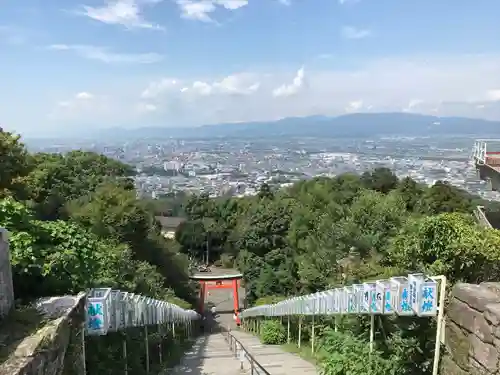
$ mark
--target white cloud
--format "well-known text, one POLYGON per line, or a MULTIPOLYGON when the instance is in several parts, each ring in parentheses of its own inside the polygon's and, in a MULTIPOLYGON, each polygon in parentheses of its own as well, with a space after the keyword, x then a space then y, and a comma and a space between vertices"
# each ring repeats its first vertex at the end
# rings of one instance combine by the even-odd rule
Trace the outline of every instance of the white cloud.
MULTIPOLYGON (((76 90, 71 98, 62 100, 57 109, 57 117, 47 125, 58 125, 89 123, 104 127, 119 124, 125 126, 140 126, 145 123, 152 125, 165 126, 183 126, 222 122, 275 120, 279 118, 320 114, 330 116, 356 112, 408 111, 442 116, 458 116, 479 117, 500 120, 500 105, 498 89, 500 85, 500 55, 459 55, 447 57, 439 56, 393 58, 365 61, 353 68, 315 70, 309 67, 306 76, 303 67, 296 72, 293 82, 283 85, 294 73, 279 70, 272 72, 250 72, 231 74, 225 77, 162 78, 148 84, 140 79, 132 87, 129 81, 103 81, 97 86, 86 86, 87 90, 76 90), (307 95, 293 96, 307 86, 307 95), (276 95, 280 96, 279 100, 273 100, 276 95)), ((8 117, 4 115, 5 121, 21 128, 8 117)))
POLYGON ((58 101, 55 106, 49 114, 49 118, 52 120, 61 120, 70 121, 76 119, 80 120, 82 117, 92 115, 100 114, 101 115, 109 111, 109 102, 105 96, 96 95, 87 91, 83 91, 75 94, 70 98, 58 101))
POLYGON ((93 94, 88 92, 83 91, 76 94, 71 98, 66 100, 59 101, 57 104, 58 107, 67 108, 73 108, 79 106, 84 103, 88 103, 93 99, 96 97, 93 94))
POLYGON ((353 4, 360 2, 362 0, 338 0, 338 2, 340 5, 344 5, 353 4))
POLYGON ((291 4, 291 0, 278 0, 278 2, 286 6, 290 6, 291 4))
POLYGON ((148 85, 146 89, 141 92, 141 98, 146 99, 153 99, 172 89, 175 89, 179 82, 175 79, 169 78, 164 78, 160 80, 152 82, 148 85))
POLYGON ((500 101, 500 89, 495 89, 493 90, 488 90, 487 95, 487 100, 492 101, 500 101))
POLYGON ((78 100, 89 100, 93 98, 94 97, 91 93, 85 92, 81 92, 77 94, 76 94, 75 98, 78 100))
POLYGON ((229 10, 235 10, 248 5, 248 0, 214 0, 214 3, 223 7, 229 10))
POLYGON ((346 112, 359 112, 362 108, 363 110, 363 100, 356 100, 348 103, 347 107, 345 109, 346 112))
POLYGON ((163 0, 110 0, 112 1, 107 1, 105 5, 97 7, 82 5, 80 9, 76 11, 77 14, 88 17, 97 21, 112 25, 120 25, 129 29, 138 28, 158 30, 163 30, 165 29, 161 26, 145 19, 143 13, 144 7, 156 4, 163 0))
POLYGON ((273 90, 273 96, 278 97, 286 97, 290 96, 295 95, 300 92, 304 85, 304 76, 305 74, 304 67, 302 67, 297 71, 296 75, 291 84, 285 84, 273 90))
POLYGON ((181 10, 181 15, 183 18, 196 20, 205 22, 209 22, 213 19, 208 15, 214 11, 215 11, 215 6, 212 1, 204 1, 198 2, 187 0, 178 0, 177 3, 181 10))
POLYGON ((402 111, 405 112, 418 112, 419 109, 422 108, 422 104, 424 104, 424 101, 420 99, 411 99, 406 106, 402 108, 402 111))
POLYGON ((161 61, 163 57, 161 55, 154 53, 140 53, 136 54, 120 53, 114 53, 105 47, 86 45, 77 45, 53 44, 48 47, 49 49, 59 51, 71 51, 84 58, 92 60, 96 60, 110 64, 114 63, 129 64, 149 64, 161 61))
POLYGON ((341 29, 341 34, 344 38, 351 39, 361 39, 366 38, 372 36, 372 32, 370 30, 366 29, 360 29, 350 26, 346 26, 341 29))
POLYGON ((256 81, 253 75, 242 73, 228 76, 218 81, 214 81, 210 83, 201 80, 197 80, 192 83, 187 83, 181 84, 178 80, 170 78, 164 78, 154 82, 151 82, 141 94, 141 98, 158 99, 163 95, 174 92, 190 95, 208 96, 211 95, 248 95, 256 93, 260 87, 260 82, 256 81))
POLYGON ((222 7, 228 10, 235 10, 248 5, 248 0, 175 0, 181 11, 181 15, 183 18, 206 22, 214 22, 210 15, 212 13, 217 9, 217 6, 222 7))
POLYGON ((218 82, 214 82, 212 86, 215 90, 220 92, 224 94, 245 95, 249 95, 254 93, 259 90, 260 86, 260 82, 253 82, 254 78, 252 76, 243 74, 237 74, 228 76, 218 82))
POLYGON ((189 90, 184 90, 184 92, 188 92, 192 91, 196 94, 200 95, 205 96, 211 95, 213 91, 213 87, 209 84, 205 82, 199 81, 195 81, 192 86, 191 88, 186 88, 189 90))

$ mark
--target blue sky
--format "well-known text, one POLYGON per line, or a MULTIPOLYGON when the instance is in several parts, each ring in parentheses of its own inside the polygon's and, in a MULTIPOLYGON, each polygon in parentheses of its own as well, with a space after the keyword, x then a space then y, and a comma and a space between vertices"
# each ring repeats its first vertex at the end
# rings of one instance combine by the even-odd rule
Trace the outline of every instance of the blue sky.
POLYGON ((0 0, 0 124, 8 129, 32 136, 76 133, 110 127, 173 126, 192 126, 210 123, 267 120, 316 114, 335 115, 356 112, 407 111, 440 115, 456 115, 500 120, 500 2, 496 0, 121 0, 0 0))

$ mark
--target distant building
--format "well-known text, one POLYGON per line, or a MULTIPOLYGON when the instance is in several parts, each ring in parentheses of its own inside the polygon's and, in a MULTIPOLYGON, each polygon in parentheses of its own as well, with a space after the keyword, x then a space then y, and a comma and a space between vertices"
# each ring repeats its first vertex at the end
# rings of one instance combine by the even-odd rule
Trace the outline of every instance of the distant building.
POLYGON ((163 167, 165 171, 178 171, 181 169, 182 165, 180 162, 176 161, 167 161, 169 162, 164 162, 164 163, 163 167))
POLYGON ((156 219, 160 224, 162 228, 161 232, 164 237, 168 239, 174 239, 175 237, 175 233, 177 229, 182 223, 186 221, 186 219, 181 217, 174 217, 156 216, 156 219))

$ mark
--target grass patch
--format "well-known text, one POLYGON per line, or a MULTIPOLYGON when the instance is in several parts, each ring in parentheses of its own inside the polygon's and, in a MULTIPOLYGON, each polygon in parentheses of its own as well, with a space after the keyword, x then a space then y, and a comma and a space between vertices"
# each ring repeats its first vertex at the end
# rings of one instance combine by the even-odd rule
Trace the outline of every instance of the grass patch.
POLYGON ((311 353, 311 346, 309 342, 302 342, 300 348, 294 343, 287 344, 281 345, 281 348, 290 353, 292 353, 298 355, 302 358, 314 364, 317 364, 318 359, 316 354, 315 353, 311 353))
POLYGON ((19 307, 14 310, 6 317, 0 321, 0 360, 6 359, 17 347, 22 340, 34 333, 46 324, 47 320, 35 307, 19 307))
POLYGON ((300 349, 295 342, 293 343, 281 345, 281 348, 286 351, 300 356, 302 358, 315 365, 319 365, 322 359, 328 356, 328 352, 321 347, 315 347, 315 353, 311 352, 311 342, 302 342, 300 349))

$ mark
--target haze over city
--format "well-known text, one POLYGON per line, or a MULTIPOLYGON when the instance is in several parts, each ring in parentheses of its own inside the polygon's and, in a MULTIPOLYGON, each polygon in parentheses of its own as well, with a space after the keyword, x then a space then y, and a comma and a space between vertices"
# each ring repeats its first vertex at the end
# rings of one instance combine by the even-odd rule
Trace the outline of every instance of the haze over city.
POLYGON ((59 0, 41 3, 35 0, 11 1, 2 1, 0 16, 0 44, 2 67, 0 74, 3 89, 0 95, 0 120, 3 127, 29 136, 72 135, 109 128, 184 127, 228 122, 269 121, 287 117, 317 115, 333 116, 356 112, 411 112, 444 116, 460 116, 496 120, 500 120, 500 27, 497 16, 500 10, 500 2, 492 0, 477 2, 445 0, 441 1, 297 0, 205 0, 201 1, 121 0, 117 1, 59 0))

